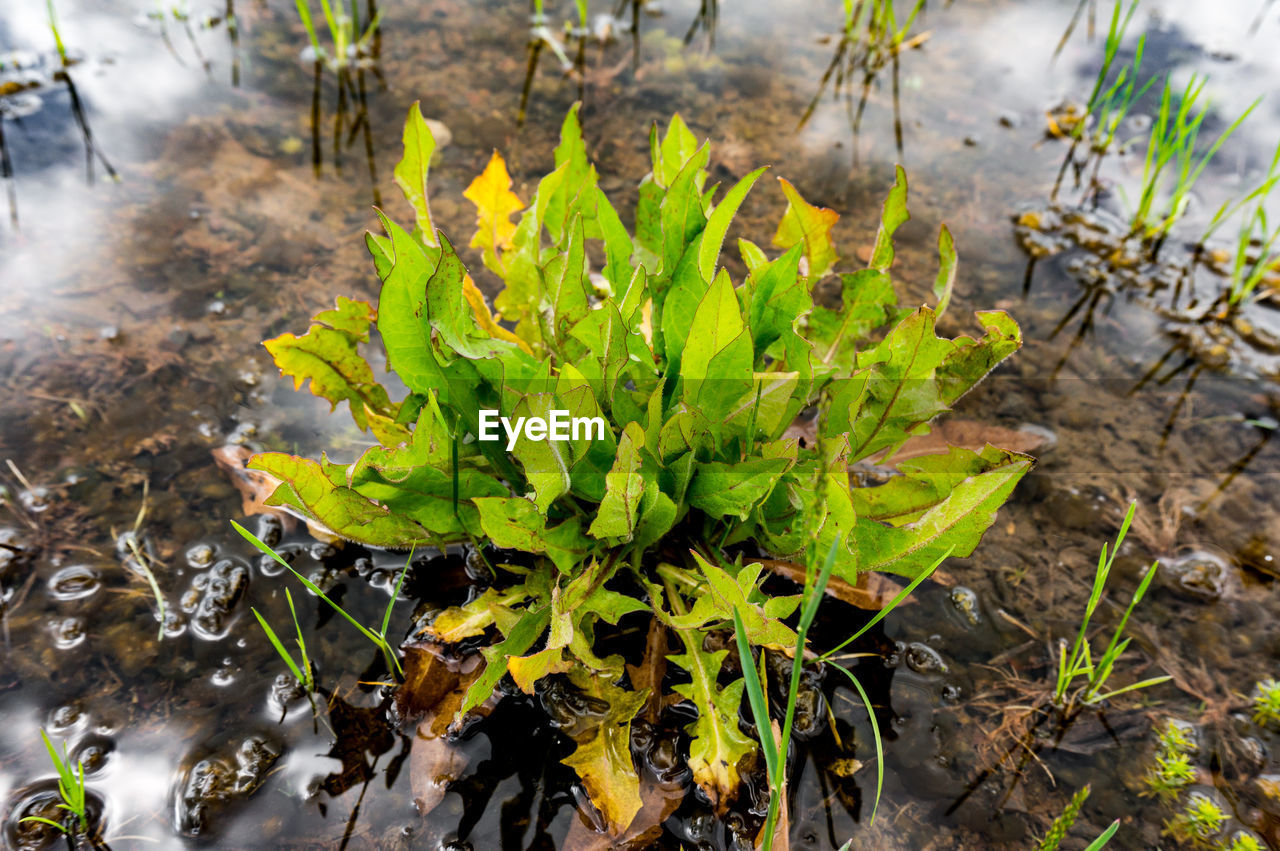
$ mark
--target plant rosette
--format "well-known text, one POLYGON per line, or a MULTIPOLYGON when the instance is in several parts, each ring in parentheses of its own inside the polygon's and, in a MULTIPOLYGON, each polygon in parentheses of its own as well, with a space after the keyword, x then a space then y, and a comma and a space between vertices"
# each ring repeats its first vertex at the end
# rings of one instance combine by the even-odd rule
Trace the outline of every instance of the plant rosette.
POLYGON ((709 151, 676 115, 664 134, 650 130, 652 170, 641 182, 632 233, 601 189, 583 141, 576 106, 564 121, 554 169, 539 181, 529 202, 518 197, 498 152, 463 194, 476 206, 477 229, 470 243, 498 285, 492 307, 431 215, 426 180, 435 142, 416 104, 404 129, 405 153, 394 174, 415 216, 408 230, 378 211, 383 231, 365 236, 382 284, 378 305, 341 297, 300 336, 285 334, 265 343, 282 372, 335 405, 346 401, 356 423, 378 441, 350 464, 267 451, 248 465, 282 481, 268 503, 294 511, 337 536, 375 548, 488 543, 500 550, 493 583, 422 627, 419 635, 436 642, 484 641, 483 664, 457 705, 458 718, 481 705, 507 674, 526 693, 547 677, 563 677, 608 710, 568 758, 611 832, 623 832, 642 805, 629 728, 653 687, 631 682, 620 656, 597 654, 597 639, 628 616, 656 618, 671 642, 672 692, 695 708, 687 760, 698 788, 721 811, 738 792, 741 762, 759 746, 739 725, 745 683, 726 662, 732 640, 708 644, 707 634, 732 630, 736 611, 749 647, 795 650, 797 596, 773 596, 761 590, 766 555, 805 563, 805 552, 833 553, 832 578, 854 583, 867 570, 916 577, 946 555, 968 556, 1032 460, 990 445, 894 461, 893 454, 1020 346, 1019 327, 1000 310, 977 313, 981 336, 943 339, 934 332, 956 280, 956 253, 946 228, 940 234, 935 306, 900 307, 890 276, 894 231, 906 218, 906 174, 898 168, 867 267, 840 274, 831 230, 839 215, 807 203, 790 183, 779 181, 788 204, 772 241, 778 256, 743 238, 735 244, 746 276, 735 282, 719 259, 738 207, 766 170, 754 170, 725 191, 708 183, 709 151), (375 327, 408 397, 395 402, 359 349, 375 327), (850 479, 850 465, 868 459, 894 467, 895 476, 873 488, 850 479), (814 303, 814 284, 835 277, 841 302, 835 309, 814 303), (804 440, 787 435, 798 414, 817 411, 816 430, 804 440))

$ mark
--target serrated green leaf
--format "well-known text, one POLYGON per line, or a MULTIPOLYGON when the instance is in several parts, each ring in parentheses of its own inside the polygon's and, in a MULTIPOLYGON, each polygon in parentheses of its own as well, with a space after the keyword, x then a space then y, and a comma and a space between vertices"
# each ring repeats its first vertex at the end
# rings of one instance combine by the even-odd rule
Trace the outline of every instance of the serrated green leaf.
POLYGON ((718 259, 728 228, 742 203, 754 184, 768 167, 766 166, 752 171, 731 188, 719 204, 714 207, 700 236, 698 255, 698 269, 703 280, 712 280, 715 273, 718 259))
POLYGON ((583 536, 578 519, 573 518, 551 528, 547 527, 545 518, 530 500, 511 497, 485 497, 472 499, 479 511, 481 528, 497 546, 537 554, 546 554, 562 572, 569 573, 591 548, 590 540, 583 536))
POLYGON ((706 579, 706 590, 698 594, 689 613, 670 617, 670 624, 677 629, 703 628, 732 621, 735 610, 739 611, 743 618, 748 637, 754 645, 762 645, 780 649, 794 649, 797 634, 779 619, 789 616, 799 604, 800 596, 774 597, 768 600, 769 612, 750 601, 758 595, 757 586, 764 565, 753 563, 736 568, 736 576, 717 564, 710 563, 695 551, 692 557, 706 579))
POLYGON ((293 379, 296 390, 309 380, 312 394, 330 401, 332 407, 343 401, 348 402, 352 417, 362 430, 368 427, 366 406, 377 414, 394 418, 396 411, 385 390, 377 381, 369 364, 358 352, 357 343, 368 339, 368 330, 375 317, 372 306, 365 302, 339 297, 335 308, 318 314, 308 332, 301 337, 286 333, 263 343, 282 373, 293 379))
MULTIPOLYGON (((989 468, 958 481, 943 500, 935 500, 913 521, 895 526, 888 526, 866 517, 858 517, 856 531, 858 570, 886 571, 912 577, 948 552, 957 557, 969 556, 994 520, 997 509, 1007 500, 1015 485, 1032 466, 1032 459, 1013 453, 997 451, 990 460, 984 459, 982 465, 989 468)), ((907 486, 896 486, 896 496, 914 510, 927 502, 920 491, 909 495, 907 486), (916 503, 907 502, 914 496, 916 503)), ((944 475, 955 475, 976 462, 963 454, 946 456, 960 467, 959 471, 944 475)), ((931 475, 912 470, 906 474, 921 483, 931 475)), ((850 576, 837 570, 838 575, 850 576)))
POLYGON ((744 686, 743 680, 739 678, 722 689, 716 682, 728 651, 705 652, 701 646, 703 634, 697 630, 676 630, 686 653, 667 656, 669 660, 689 673, 692 682, 673 686, 674 691, 694 703, 698 716, 685 728, 691 737, 688 762, 693 778, 716 807, 728 802, 736 792, 740 779, 737 766, 742 759, 755 750, 756 744, 740 730, 738 719, 744 686))
POLYGON ((852 363, 857 350, 862 347, 872 332, 887 323, 893 314, 897 299, 890 277, 885 271, 866 269, 850 274, 842 274, 842 308, 838 311, 815 307, 808 320, 808 338, 822 349, 824 362, 845 365, 852 363))
POLYGON ((988 333, 979 340, 964 336, 949 341, 934 334, 935 313, 924 306, 903 319, 876 347, 858 354, 855 373, 832 392, 831 410, 822 427, 825 435, 849 433, 852 460, 857 461, 880 450, 900 445, 918 428, 945 411, 1002 360, 1018 348, 1022 341, 1016 324, 1000 311, 978 314, 988 333))
POLYGON ((512 610, 530 598, 532 593, 522 584, 507 589, 487 588, 478 596, 464 605, 451 607, 439 613, 431 623, 424 627, 421 634, 428 635, 437 640, 448 643, 456 643, 466 638, 481 635, 496 622, 495 613, 501 610, 512 610))
POLYGON ((335 485, 325 473, 322 465, 309 459, 274 452, 255 455, 248 464, 249 469, 260 470, 281 479, 283 483, 266 501, 267 505, 292 507, 316 521, 337 535, 369 546, 404 548, 430 541, 430 537, 424 529, 413 521, 371 501, 350 488, 335 485))

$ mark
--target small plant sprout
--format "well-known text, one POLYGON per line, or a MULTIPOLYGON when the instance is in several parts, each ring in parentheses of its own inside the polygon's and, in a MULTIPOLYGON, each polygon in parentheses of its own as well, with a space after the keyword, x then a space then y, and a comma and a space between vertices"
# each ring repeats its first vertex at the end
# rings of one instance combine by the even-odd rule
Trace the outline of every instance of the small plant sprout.
MULTIPOLYGON (((870 89, 878 74, 888 65, 893 65, 895 114, 898 100, 898 57, 904 51, 918 47, 930 38, 929 31, 911 36, 911 29, 926 5, 926 0, 916 0, 900 22, 895 0, 844 0, 844 18, 842 32, 834 55, 820 82, 818 89, 799 121, 800 128, 809 121, 830 85, 834 98, 851 98, 854 80, 861 76, 861 95, 853 125, 856 132, 869 97, 870 89)), ((895 127, 901 149, 900 122, 895 118, 895 127)))
POLYGON ((1221 807, 1212 799, 1203 793, 1194 792, 1189 795, 1185 807, 1171 819, 1165 822, 1164 835, 1170 836, 1179 841, 1199 846, 1209 846, 1220 831, 1227 818, 1221 807))
MULTIPOLYGON (((77 830, 87 833, 89 826, 87 808, 87 797, 83 764, 78 761, 73 771, 64 741, 61 755, 54 747, 47 734, 42 728, 41 736, 52 763, 58 775, 58 789, 62 801, 57 806, 75 816, 77 830)), ((70 833, 64 823, 37 816, 28 816, 20 820, 47 824, 64 833, 70 833)))
MULTIPOLYGON (((312 581, 298 572, 268 545, 235 521, 229 521, 238 533, 262 552, 281 564, 310 590, 356 628, 361 634, 382 651, 389 672, 398 679, 403 675, 397 652, 386 639, 389 628, 392 609, 399 596, 402 585, 408 570, 408 564, 400 574, 384 614, 380 630, 376 632, 363 625, 339 605, 331 599, 312 581)), ((295 672, 295 676, 301 671, 293 665, 292 660, 277 642, 273 642, 295 672)), ((274 636, 260 616, 259 621, 268 632, 269 638, 274 636)), ((303 657, 306 662, 306 650, 302 648, 303 657)), ((298 638, 301 644, 301 632, 298 638)))
MULTIPOLYGON (((1167 719, 1157 730, 1158 745, 1153 766, 1149 767, 1143 779, 1147 788, 1140 793, 1146 797, 1155 797, 1165 804, 1176 807, 1180 795, 1196 783, 1199 773, 1190 758, 1199 748, 1193 726, 1176 719, 1167 719)), ((1218 847, 1227 848, 1221 842, 1218 847)))
POLYGON ((1100 603, 1112 566, 1138 507, 1135 501, 1130 506, 1110 552, 1104 543, 1099 559, 1091 594, 1076 638, 1068 654, 1065 638, 1059 641, 1059 661, 1053 702, 1065 712, 1102 701, 1122 694, 1156 685, 1170 680, 1169 676, 1156 677, 1104 692, 1116 662, 1132 640, 1121 638, 1132 612, 1145 595, 1156 573, 1158 562, 1152 564, 1143 577, 1109 643, 1097 662, 1093 661, 1088 638, 1089 625, 1100 603), (1076 688, 1075 684, 1078 678, 1085 678, 1084 684, 1076 688))
POLYGON ((1223 144, 1255 109, 1261 99, 1256 100, 1220 134, 1204 153, 1197 154, 1200 130, 1211 109, 1205 91, 1207 77, 1192 75, 1180 93, 1176 93, 1170 81, 1166 77, 1157 114, 1153 120, 1147 142, 1140 193, 1130 218, 1130 233, 1151 244, 1154 255, 1173 226, 1185 213, 1190 202, 1191 192, 1201 173, 1223 144))
POLYGON ((1255 835, 1243 830, 1234 832, 1231 837, 1229 842, 1219 842, 1218 847, 1224 851, 1263 851, 1264 846, 1255 835))
POLYGON ((1161 750, 1165 753, 1179 752, 1192 753, 1198 751, 1199 745, 1195 737, 1194 726, 1176 719, 1170 719, 1159 729, 1158 736, 1161 750))
POLYGON ((64 67, 70 64, 68 53, 60 32, 53 0, 46 0, 46 4, 48 21, 48 25, 54 39, 57 52, 61 63, 64 67))
POLYGON ((316 62, 322 61, 335 71, 346 68, 351 61, 368 55, 370 42, 375 34, 381 21, 382 11, 378 10, 365 28, 359 31, 359 19, 355 0, 350 0, 350 10, 343 6, 343 0, 320 0, 332 47, 332 53, 321 46, 310 8, 309 0, 295 0, 297 11, 307 33, 316 62))
POLYGON ((285 588, 285 595, 292 617, 296 633, 296 641, 300 654, 300 659, 296 662, 264 617, 255 609, 251 609, 267 637, 298 683, 308 693, 313 692, 315 687, 313 673, 301 627, 299 625, 295 607, 289 590, 285 588))
POLYGON ((1143 794, 1153 795, 1166 802, 1173 802, 1184 788, 1192 784, 1197 776, 1187 753, 1178 751, 1167 752, 1156 754, 1156 764, 1150 768, 1144 778, 1148 788, 1143 794))
POLYGON ((1065 157, 1052 193, 1055 198, 1068 164, 1074 164, 1077 187, 1083 171, 1093 162, 1093 172, 1090 187, 1099 186, 1098 175, 1102 161, 1109 152, 1127 147, 1129 142, 1116 143, 1116 136, 1134 104, 1154 82, 1154 76, 1139 86, 1139 78, 1145 47, 1145 34, 1138 39, 1133 60, 1119 68, 1112 80, 1111 73, 1130 22, 1138 6, 1135 0, 1121 17, 1122 3, 1116 2, 1104 46, 1104 58, 1082 115, 1070 129, 1071 145, 1065 157), (1074 157, 1080 144, 1086 145, 1086 156, 1078 163, 1074 157))
POLYGON ((1056 851, 1075 821, 1080 811, 1091 792, 1090 786, 1086 784, 1075 792, 1061 814, 1055 818, 1043 839, 1037 847, 1037 851, 1056 851))
POLYGON ((1270 678, 1256 683, 1252 698, 1252 717, 1254 722, 1261 726, 1274 726, 1280 723, 1280 682, 1270 678))
MULTIPOLYGON (((1074 794, 1062 812, 1052 823, 1044 838, 1037 846, 1037 851, 1056 851, 1073 825, 1090 793, 1090 785, 1085 785, 1074 794)), ((1098 851, 1106 846, 1119 828, 1119 820, 1116 820, 1086 848, 1086 851, 1098 851)))

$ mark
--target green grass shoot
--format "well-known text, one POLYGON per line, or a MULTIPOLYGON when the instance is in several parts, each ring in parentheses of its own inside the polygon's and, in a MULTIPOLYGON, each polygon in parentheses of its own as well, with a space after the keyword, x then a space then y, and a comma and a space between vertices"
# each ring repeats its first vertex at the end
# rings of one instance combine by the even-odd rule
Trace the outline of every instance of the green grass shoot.
POLYGON ((1198 252, 1203 250, 1212 236, 1225 222, 1242 213, 1233 253, 1229 281, 1225 296, 1228 305, 1234 307, 1249 299, 1268 272, 1276 271, 1280 261, 1274 250, 1280 235, 1280 225, 1274 228, 1270 226, 1266 206, 1273 191, 1280 183, 1280 146, 1278 144, 1267 172, 1257 186, 1242 198, 1226 201, 1215 213, 1200 240, 1198 252), (1252 208, 1246 212, 1245 208, 1251 204, 1252 208))
MULTIPOLYGON (((770 801, 764 833, 764 849, 770 849, 786 786, 785 767, 805 657, 806 638, 829 582, 840 540, 837 535, 816 575, 809 569, 801 612, 796 630, 797 638, 779 742, 774 739, 763 678, 751 662, 752 656, 741 614, 734 611, 735 637, 742 664, 747 695, 757 729, 769 779, 770 801)), ((931 566, 919 575, 865 625, 837 647, 820 656, 818 661, 832 665, 849 679, 859 694, 868 713, 877 755, 877 784, 871 819, 874 821, 883 787, 883 744, 873 706, 865 690, 852 671, 830 658, 875 625, 897 606, 952 553, 949 549, 931 566)))
POLYGON ((1225 141, 1234 133, 1262 100, 1256 100, 1220 134, 1204 153, 1197 153, 1200 130, 1211 108, 1204 91, 1208 78, 1193 74, 1180 93, 1176 93, 1167 76, 1162 91, 1159 109, 1148 136, 1140 194, 1130 216, 1130 233, 1154 244, 1157 249, 1174 225, 1185 213, 1190 202, 1190 194, 1201 173, 1225 141))
POLYGON ((350 8, 344 7, 341 0, 320 0, 324 19, 332 46, 331 51, 322 47, 310 7, 310 0, 295 0, 296 9, 306 31, 317 62, 323 61, 333 69, 342 70, 354 59, 368 54, 369 43, 381 24, 382 10, 378 9, 363 30, 358 30, 359 22, 355 0, 350 0, 350 8))
POLYGON ((1110 824, 1108 828, 1086 847, 1085 851, 1101 851, 1109 842, 1119 829, 1120 824, 1120 820, 1116 819, 1110 824))
POLYGON ((743 669, 749 701, 757 727, 769 777, 771 794, 764 835, 764 848, 768 851, 771 847, 786 783, 786 754, 789 744, 803 667, 807 632, 814 619, 834 566, 840 539, 838 533, 826 556, 822 567, 816 578, 807 583, 801 615, 796 630, 797 636, 787 700, 779 744, 775 740, 762 681, 751 660, 753 659, 740 612, 734 610, 735 635, 743 669))
POLYGON ((51 32, 54 38, 57 52, 59 56, 61 63, 64 67, 70 64, 67 50, 59 29, 56 12, 54 5, 53 0, 46 0, 48 23, 51 32))
MULTIPOLYGON (((78 762, 73 770, 64 741, 61 754, 55 749, 46 732, 42 728, 41 736, 51 761, 58 775, 58 789, 62 801, 56 806, 76 815, 80 831, 88 832, 87 794, 82 763, 78 762)), ((68 832, 66 826, 59 822, 38 816, 28 816, 20 820, 24 822, 31 821, 47 824, 64 833, 68 832)))
MULTIPOLYGON (((1138 82, 1145 49, 1145 34, 1137 40, 1134 60, 1119 70, 1114 81, 1104 91, 1101 87, 1105 80, 1119 45, 1119 41, 1113 42, 1109 33, 1107 44, 1107 54, 1101 71, 1086 107, 1086 112, 1093 120, 1088 136, 1091 153, 1100 157, 1113 148, 1118 131, 1136 101, 1150 88, 1156 78, 1152 77, 1139 86, 1138 82)), ((1081 121, 1076 128, 1077 138, 1084 131, 1086 122, 1081 121)), ((1136 1, 1125 18, 1126 26, 1136 7, 1136 1)), ((1114 31, 1120 7, 1118 3, 1112 25, 1114 31)), ((1116 38, 1124 37, 1122 31, 1116 38)))
POLYGON ((1156 685, 1170 680, 1169 676, 1155 677, 1109 691, 1104 691, 1118 659, 1127 648, 1132 639, 1121 637, 1134 609, 1146 594, 1157 572, 1158 562, 1153 563, 1143 577, 1109 643, 1097 663, 1093 661, 1088 636, 1090 622, 1100 603, 1115 559, 1135 515, 1137 506, 1136 501, 1130 505, 1115 541, 1110 548, 1104 543, 1101 551, 1089 600, 1071 651, 1066 653, 1066 639, 1060 640, 1054 703, 1065 711, 1084 705, 1091 705, 1125 693, 1156 685), (1075 682, 1083 676, 1085 683, 1073 691, 1075 682))
POLYGON ((309 693, 314 691, 315 685, 311 666, 302 630, 299 624, 294 604, 289 590, 285 589, 286 598, 292 617, 296 633, 296 641, 300 654, 300 660, 295 662, 290 653, 262 615, 255 609, 251 609, 270 642, 289 669, 298 683, 309 693))
POLYGON ((287 569, 313 593, 319 597, 353 626, 367 639, 382 651, 389 671, 398 679, 403 675, 397 652, 386 639, 390 623, 391 611, 398 597, 408 569, 402 570, 384 613, 380 631, 376 632, 365 626, 330 598, 312 581, 297 571, 268 545, 235 521, 229 521, 238 533, 262 552, 275 560, 287 569))

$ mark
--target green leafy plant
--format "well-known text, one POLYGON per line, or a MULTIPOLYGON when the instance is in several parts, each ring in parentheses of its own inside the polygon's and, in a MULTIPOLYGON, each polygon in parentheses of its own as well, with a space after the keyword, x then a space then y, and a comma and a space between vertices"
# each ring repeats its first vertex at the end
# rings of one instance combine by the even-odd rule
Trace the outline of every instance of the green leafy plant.
POLYGON ((1136 501, 1130 505, 1110 553, 1105 543, 1101 551, 1089 600, 1077 636, 1068 654, 1066 639, 1059 640, 1059 661, 1053 702, 1065 711, 1081 706, 1094 704, 1118 695, 1163 683, 1169 680, 1169 676, 1156 677, 1104 692, 1115 664, 1133 639, 1121 638, 1130 616, 1149 588, 1158 567, 1158 562, 1152 564, 1145 573, 1110 641, 1097 662, 1093 661, 1087 634, 1090 622, 1101 600, 1113 563, 1135 514, 1137 506, 1136 501), (1073 686, 1080 677, 1086 681, 1079 687, 1073 686))
POLYGON ((1185 807, 1165 823, 1164 835, 1168 835, 1179 841, 1202 847, 1210 846, 1227 819, 1225 812, 1211 797, 1199 792, 1192 792, 1188 797, 1185 807))
POLYGON ((706 638, 740 621, 749 646, 794 650, 804 642, 788 622, 802 602, 799 596, 770 596, 759 587, 769 560, 832 552, 830 575, 848 581, 875 569, 918 579, 948 553, 969 555, 1032 459, 989 446, 899 461, 899 475, 879 487, 854 486, 849 465, 869 457, 894 466, 893 454, 1021 344, 1017 325, 1000 311, 980 312, 983 337, 938 338, 933 328, 954 287, 956 258, 949 232, 942 230, 936 307, 899 308, 890 275, 894 231, 906 218, 906 176, 898 169, 868 266, 839 276, 840 308, 814 304, 814 285, 834 272, 840 258, 830 233, 838 214, 809 204, 783 180, 787 207, 773 240, 779 257, 744 239, 736 243, 747 275, 736 286, 718 260, 734 215, 765 169, 754 170, 722 194, 706 181, 709 153, 677 115, 664 134, 650 131, 651 171, 640 184, 633 236, 598 185, 574 108, 564 121, 553 170, 540 180, 528 205, 518 197, 499 153, 463 194, 477 206, 477 230, 470 244, 500 286, 492 309, 448 239, 432 225, 426 179, 435 141, 415 104, 404 131, 405 153, 394 174, 415 216, 411 231, 378 212, 385 232, 365 237, 383 286, 378 307, 342 297, 304 335, 285 334, 265 344, 284 373, 335 405, 346 401, 357 424, 379 441, 348 465, 269 452, 249 463, 283 482, 267 502, 289 507, 340 536, 377 548, 486 541, 499 549, 492 585, 423 626, 421 634, 440 643, 487 636, 483 670, 464 695, 460 715, 488 699, 504 674, 527 693, 543 678, 560 674, 609 707, 610 723, 568 758, 612 831, 626 826, 641 806, 637 778, 624 737, 642 701, 625 685, 621 656, 597 656, 596 637, 633 613, 659 619, 684 649, 668 658, 689 679, 673 689, 694 706, 688 760, 694 779, 718 808, 738 790, 738 763, 757 748, 737 722, 746 681, 725 674, 726 650, 707 651, 706 638), (407 397, 394 402, 358 349, 375 323, 407 397), (820 412, 812 437, 802 441, 784 435, 799 413, 820 412), (593 427, 553 440, 557 412, 593 427))
POLYGON ((1144 778, 1147 788, 1143 794, 1156 796, 1167 803, 1174 801, 1185 788, 1193 784, 1196 778, 1196 771, 1191 762, 1191 755, 1197 748, 1188 731, 1189 727, 1170 719, 1160 728, 1158 736, 1159 744, 1155 757, 1155 765, 1149 768, 1144 778))
POLYGON ((1267 679, 1257 683, 1252 696, 1252 717, 1254 722, 1261 726, 1273 726, 1280 722, 1280 683, 1273 679, 1267 679))
MULTIPOLYGON (((83 764, 78 761, 73 771, 64 741, 61 754, 55 749, 46 732, 42 728, 41 736, 51 761, 58 775, 58 791, 62 800, 57 806, 75 816, 78 829, 82 832, 87 832, 89 827, 86 789, 83 764)), ((62 822, 38 816, 27 816, 20 820, 24 822, 36 822, 49 825, 64 833, 71 833, 62 822)))
MULTIPOLYGON (((237 532, 262 552, 275 560, 301 581, 306 588, 322 600, 352 625, 382 652, 389 672, 398 677, 402 672, 398 653, 386 638, 390 625, 391 614, 408 570, 407 566, 401 573, 386 607, 380 629, 376 632, 360 623, 357 619, 330 598, 312 581, 298 572, 273 549, 235 521, 230 522, 237 532)), ((310 692, 314 685, 306 649, 301 633, 298 627, 298 641, 302 658, 302 667, 297 666, 263 618, 255 611, 254 613, 273 644, 300 683, 310 692)), ((288 598, 291 612, 293 608, 292 599, 288 598)), ((294 622, 297 629, 296 611, 294 612, 294 622)))

